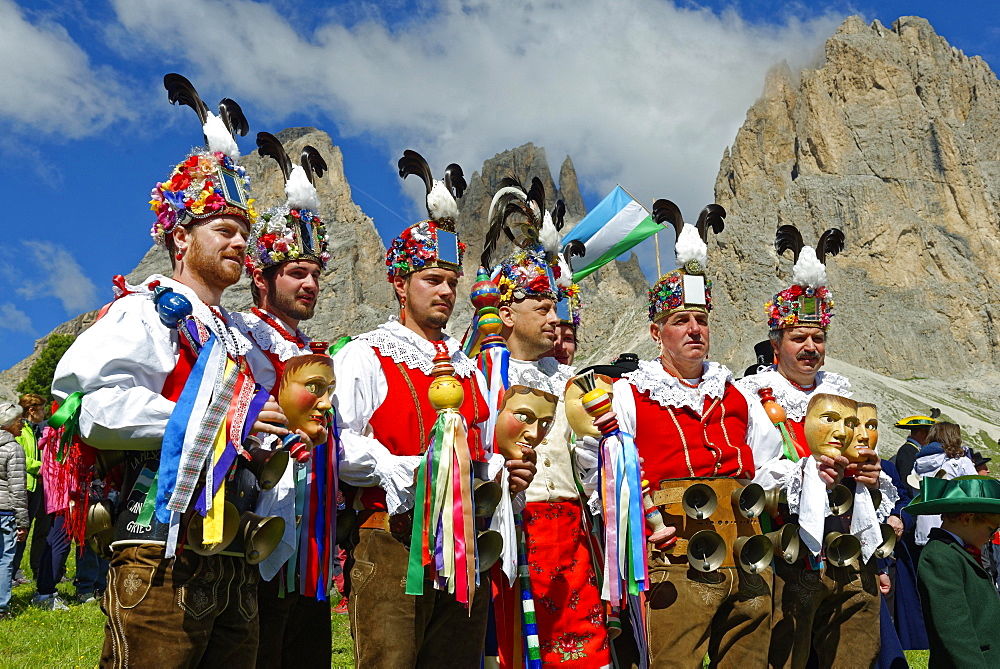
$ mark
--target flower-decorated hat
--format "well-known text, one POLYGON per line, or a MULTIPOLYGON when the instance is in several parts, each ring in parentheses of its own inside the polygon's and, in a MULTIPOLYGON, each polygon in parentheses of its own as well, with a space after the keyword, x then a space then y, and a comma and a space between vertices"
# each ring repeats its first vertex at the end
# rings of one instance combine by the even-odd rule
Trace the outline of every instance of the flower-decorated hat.
POLYGON ((150 209, 157 214, 150 233, 157 245, 165 246, 167 238, 176 225, 183 226, 215 216, 230 215, 243 218, 252 226, 257 217, 250 194, 250 182, 244 168, 236 163, 240 155, 235 139, 236 135, 246 135, 249 126, 238 103, 226 97, 220 103, 218 117, 212 113, 189 81, 179 74, 167 74, 163 79, 170 103, 190 106, 195 110, 202 124, 205 147, 192 151, 187 158, 178 164, 164 182, 156 184, 151 193, 150 209))
POLYGON ((387 251, 386 260, 388 280, 392 282, 397 275, 404 277, 416 271, 433 267, 441 267, 462 274, 461 266, 466 246, 459 239, 455 230, 455 220, 458 215, 457 199, 461 197, 467 186, 461 167, 453 162, 446 168, 443 180, 435 180, 427 163, 421 155, 411 150, 406 150, 398 163, 400 177, 405 178, 414 173, 422 178, 426 187, 426 204, 429 218, 411 225, 392 241, 387 251))
POLYGON ((658 198, 653 204, 653 219, 660 224, 671 223, 676 231, 675 251, 678 268, 663 275, 649 290, 649 319, 655 322, 678 311, 700 311, 708 314, 712 310, 711 282, 705 275, 707 263, 707 238, 709 231, 719 234, 724 230, 726 211, 720 204, 710 204, 703 208, 695 225, 685 225, 679 209, 672 201, 658 198))
POLYGON ((286 201, 284 206, 265 210, 252 228, 246 259, 246 270, 249 276, 256 269, 262 269, 295 260, 313 260, 325 269, 330 256, 328 251, 329 237, 324 223, 318 213, 319 202, 314 180, 328 170, 326 162, 313 146, 303 147, 299 165, 294 165, 278 139, 270 133, 262 132, 257 135, 258 154, 272 158, 278 162, 284 176, 286 201))
POLYGON ((828 290, 825 259, 843 251, 845 239, 842 231, 832 228, 822 234, 816 249, 804 245, 800 232, 792 225, 779 226, 776 234, 775 247, 779 255, 788 250, 793 250, 794 260, 791 286, 775 295, 765 306, 770 331, 805 326, 827 328, 834 314, 832 293, 828 290))
MULTIPOLYGON (((529 297, 554 299, 562 320, 573 325, 579 325, 580 289, 572 280, 573 274, 566 257, 560 251, 560 234, 565 213, 565 204, 560 199, 551 213, 545 210, 545 192, 540 179, 534 177, 528 192, 515 178, 507 177, 501 181, 499 189, 492 199, 488 217, 489 227, 481 259, 483 266, 489 268, 501 231, 519 247, 492 270, 491 277, 499 290, 499 305, 503 306, 529 297)), ((577 242, 576 246, 566 249, 566 256, 585 254, 582 243, 577 242)))

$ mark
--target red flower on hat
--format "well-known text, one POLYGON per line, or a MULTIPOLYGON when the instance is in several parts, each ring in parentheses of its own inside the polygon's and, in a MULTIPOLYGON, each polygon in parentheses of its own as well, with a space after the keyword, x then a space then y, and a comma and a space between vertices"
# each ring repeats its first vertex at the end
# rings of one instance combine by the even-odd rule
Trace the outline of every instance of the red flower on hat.
POLYGON ((187 172, 179 172, 173 175, 170 184, 170 190, 175 191, 182 191, 187 189, 191 183, 191 178, 187 172))
POLYGON ((185 166, 190 167, 195 167, 198 165, 200 157, 198 154, 196 154, 189 157, 184 163, 185 166))
POLYGON ((539 292, 545 292, 550 289, 547 275, 540 275, 537 276, 529 282, 528 287, 531 291, 538 293, 539 292))

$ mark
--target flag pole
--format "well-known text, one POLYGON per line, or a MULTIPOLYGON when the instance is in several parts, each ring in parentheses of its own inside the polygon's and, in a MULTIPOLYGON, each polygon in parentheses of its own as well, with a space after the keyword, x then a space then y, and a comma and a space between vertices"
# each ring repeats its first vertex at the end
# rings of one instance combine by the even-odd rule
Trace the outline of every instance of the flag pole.
MULTIPOLYGON (((658 237, 658 233, 654 235, 654 239, 657 274, 657 281, 662 276, 660 256, 660 251, 658 237)), ((652 212, 638 201, 636 198, 623 187, 619 184, 615 184, 622 189, 630 198, 644 208, 650 215, 652 212)))

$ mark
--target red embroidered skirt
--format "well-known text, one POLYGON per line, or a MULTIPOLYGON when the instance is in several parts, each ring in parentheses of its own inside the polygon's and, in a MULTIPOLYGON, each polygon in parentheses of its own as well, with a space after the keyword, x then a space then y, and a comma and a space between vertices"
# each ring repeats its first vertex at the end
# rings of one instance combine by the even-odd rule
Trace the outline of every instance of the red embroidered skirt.
POLYGON ((611 662, 605 617, 605 606, 601 599, 589 549, 590 539, 585 532, 581 517, 581 507, 578 501, 528 503, 523 515, 527 546, 527 556, 543 663, 548 666, 592 668, 610 666, 611 662))

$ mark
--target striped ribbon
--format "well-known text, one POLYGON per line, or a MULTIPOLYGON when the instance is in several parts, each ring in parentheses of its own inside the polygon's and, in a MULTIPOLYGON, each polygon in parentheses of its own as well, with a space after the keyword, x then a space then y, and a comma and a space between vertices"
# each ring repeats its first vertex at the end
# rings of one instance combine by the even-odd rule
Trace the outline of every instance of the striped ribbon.
POLYGON ((315 598, 321 601, 328 601, 333 577, 337 499, 339 452, 340 442, 335 410, 331 410, 329 420, 327 441, 314 447, 304 480, 296 482, 298 495, 300 484, 303 489, 301 514, 302 518, 298 529, 298 560, 295 555, 286 563, 290 570, 292 565, 298 564, 298 575, 299 591, 302 595, 315 598))
POLYGON ((542 665, 540 654, 540 646, 527 557, 527 549, 524 534, 522 513, 514 514, 517 537, 518 567, 518 578, 520 589, 520 593, 522 617, 522 636, 525 647, 525 663, 528 669, 541 669, 542 665))
POLYGON ((475 532, 472 509, 472 470, 465 421, 457 409, 441 409, 433 427, 430 443, 418 468, 414 508, 414 520, 406 585, 406 594, 423 595, 425 567, 429 566, 434 587, 455 595, 457 601, 466 604, 472 602, 478 582, 478 573, 476 569, 475 532))
POLYGON ((648 578, 645 545, 645 525, 638 455, 632 435, 616 429, 602 439, 599 455, 600 481, 599 487, 605 520, 605 562, 601 598, 617 606, 623 605, 626 595, 636 595, 647 589, 648 578))

